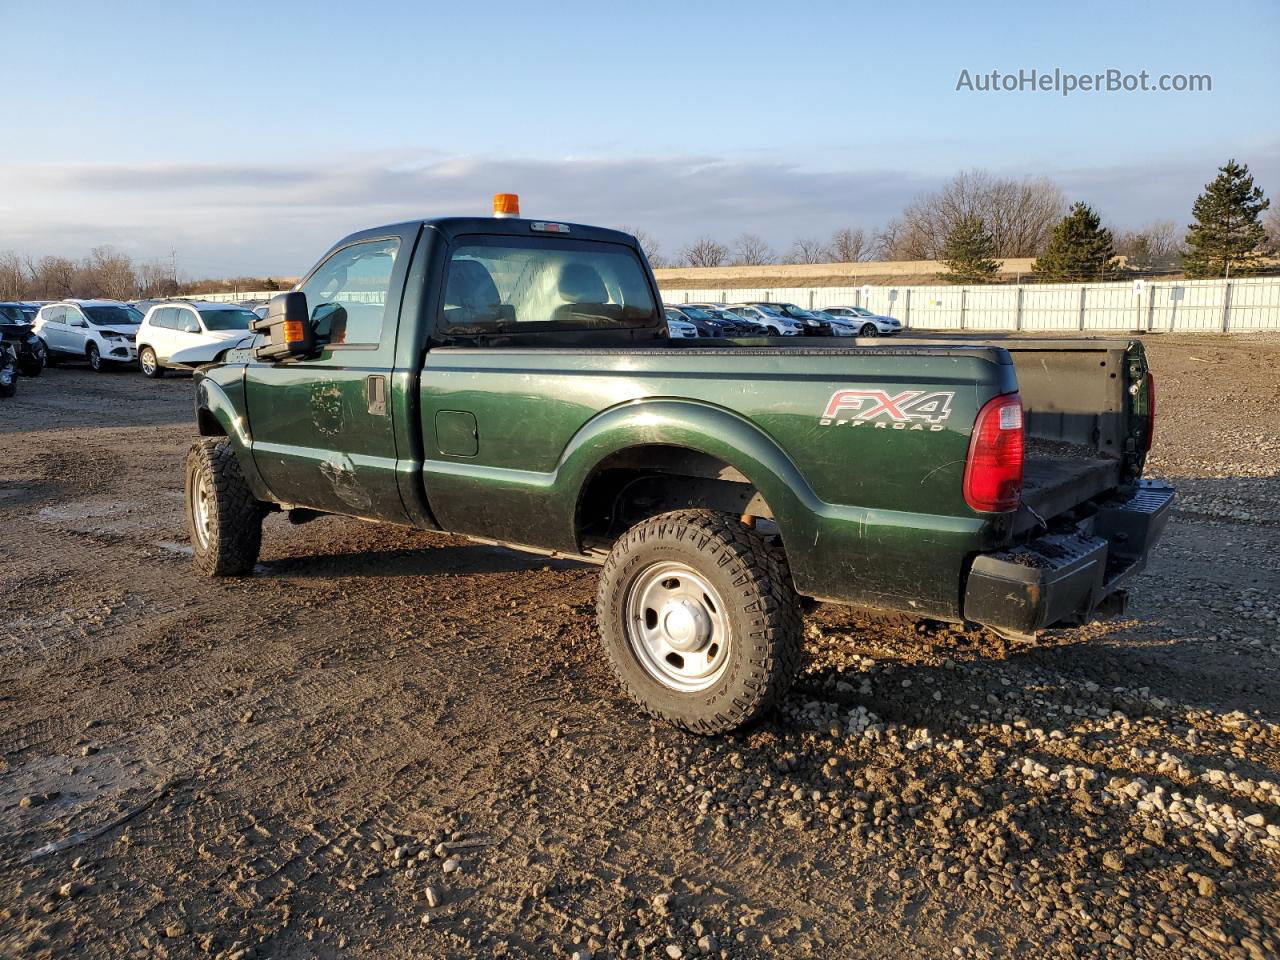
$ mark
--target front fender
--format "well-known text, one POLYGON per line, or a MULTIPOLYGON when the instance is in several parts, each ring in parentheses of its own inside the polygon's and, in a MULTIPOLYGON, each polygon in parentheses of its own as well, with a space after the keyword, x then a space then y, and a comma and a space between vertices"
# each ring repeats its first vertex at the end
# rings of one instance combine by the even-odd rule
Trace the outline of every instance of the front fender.
MULTIPOLYGON (((206 426, 211 418, 231 443, 242 472, 255 498, 269 503, 274 499, 258 471, 251 453, 252 439, 246 417, 233 401, 232 395, 235 391, 231 384, 221 384, 199 370, 195 375, 195 406, 196 416, 202 435, 210 433, 206 426)), ((234 385, 239 387, 242 401, 242 381, 237 380, 234 385)))

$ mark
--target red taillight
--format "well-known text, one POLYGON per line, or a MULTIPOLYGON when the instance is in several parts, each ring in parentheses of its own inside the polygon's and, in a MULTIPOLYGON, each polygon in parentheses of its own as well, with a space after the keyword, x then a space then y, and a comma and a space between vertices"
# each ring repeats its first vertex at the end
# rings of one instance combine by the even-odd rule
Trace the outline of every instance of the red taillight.
POLYGON ((1019 394, 1015 393, 996 397, 982 407, 976 418, 970 443, 963 481, 963 491, 966 502, 976 512, 1002 512, 1014 509, 1018 506, 1022 489, 1023 467, 1023 413, 1019 394))
POLYGON ((1153 442, 1156 410, 1156 391, 1154 375, 1148 371, 1146 377, 1147 421, 1147 428, 1145 442, 1145 451, 1150 451, 1153 442))

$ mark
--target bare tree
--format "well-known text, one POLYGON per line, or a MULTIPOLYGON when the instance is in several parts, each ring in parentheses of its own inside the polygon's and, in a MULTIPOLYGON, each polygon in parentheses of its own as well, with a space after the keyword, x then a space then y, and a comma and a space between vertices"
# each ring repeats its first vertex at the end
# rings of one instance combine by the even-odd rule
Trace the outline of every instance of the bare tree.
POLYGON ((1043 252, 1053 228, 1063 215, 1066 205, 1062 191, 1047 179, 1003 179, 981 170, 961 172, 938 191, 918 197, 903 212, 897 253, 908 259, 939 259, 947 238, 959 223, 970 217, 978 217, 993 234, 997 257, 1031 257, 1043 252))
POLYGON ((850 228, 846 227, 838 230, 833 233, 828 253, 833 262, 849 263, 863 261, 869 257, 871 250, 871 244, 862 228, 850 228))
POLYGON ((141 295, 149 298, 174 296, 179 290, 179 285, 173 276, 171 263, 162 261, 148 261, 137 264, 137 276, 138 288, 141 295))
POLYGON ((623 226, 618 228, 622 232, 630 234, 635 237, 650 264, 654 268, 664 267, 666 263, 657 240, 643 228, 623 226))
POLYGON ((764 239, 755 234, 742 233, 734 242, 731 264, 741 266, 752 266, 772 263, 776 261, 776 256, 764 239))
POLYGON ((61 299, 72 295, 75 291, 78 269, 74 261, 67 258, 49 255, 41 258, 32 271, 32 283, 40 299, 61 299))
POLYGON ((893 218, 876 231, 873 241, 873 254, 876 259, 890 261, 910 259, 905 253, 908 246, 906 228, 901 218, 893 218))
POLYGON ((811 264, 829 262, 827 258, 828 254, 825 245, 819 240, 815 238, 799 238, 794 243, 785 261, 794 264, 811 264))
POLYGON ((1271 255, 1280 254, 1280 206, 1273 205, 1263 221, 1266 232, 1266 238, 1264 252, 1271 255))
POLYGON ((0 253, 0 301, 6 301, 19 300, 24 296, 26 287, 26 278, 19 255, 12 251, 0 253))
POLYGON ((127 300, 136 294, 138 285, 131 258, 111 246, 101 246, 92 249, 90 257, 86 265, 86 280, 95 288, 94 293, 115 300, 127 300))
POLYGON ((684 265, 692 267, 717 267, 725 265, 729 252, 727 247, 708 236, 703 236, 683 249, 680 254, 681 261, 684 265))
POLYGON ((1160 269, 1169 269, 1177 266, 1182 256, 1182 242, 1175 222, 1161 219, 1139 229, 1114 233, 1118 238, 1115 245, 1116 255, 1124 256, 1129 267, 1143 270, 1160 269))

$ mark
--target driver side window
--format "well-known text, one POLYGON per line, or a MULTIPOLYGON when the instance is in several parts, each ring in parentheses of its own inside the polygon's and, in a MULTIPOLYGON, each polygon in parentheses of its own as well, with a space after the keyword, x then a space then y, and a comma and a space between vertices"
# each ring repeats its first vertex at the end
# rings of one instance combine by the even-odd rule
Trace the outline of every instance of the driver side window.
POLYGON ((396 237, 356 243, 337 251, 318 268, 300 289, 305 294, 312 323, 318 336, 335 345, 376 345, 380 342, 392 274, 400 244, 396 237))

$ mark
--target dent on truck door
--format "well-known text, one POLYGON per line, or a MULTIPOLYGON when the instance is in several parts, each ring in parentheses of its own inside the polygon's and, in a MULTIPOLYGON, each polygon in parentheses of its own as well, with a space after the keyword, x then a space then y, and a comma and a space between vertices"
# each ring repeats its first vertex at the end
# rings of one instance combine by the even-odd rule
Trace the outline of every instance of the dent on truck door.
POLYGON ((386 396, 393 368, 396 326, 407 263, 411 256, 413 235, 364 238, 333 251, 301 285, 317 335, 328 340, 315 359, 251 364, 246 373, 246 397, 255 463, 273 496, 281 502, 333 512, 401 522, 407 521, 396 478, 397 451, 386 396))

